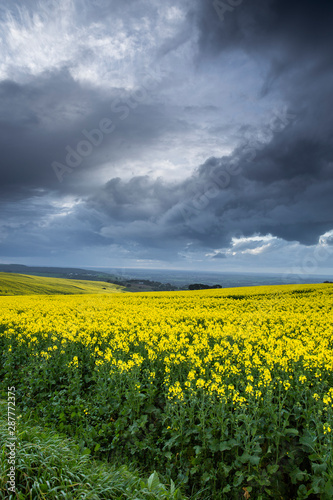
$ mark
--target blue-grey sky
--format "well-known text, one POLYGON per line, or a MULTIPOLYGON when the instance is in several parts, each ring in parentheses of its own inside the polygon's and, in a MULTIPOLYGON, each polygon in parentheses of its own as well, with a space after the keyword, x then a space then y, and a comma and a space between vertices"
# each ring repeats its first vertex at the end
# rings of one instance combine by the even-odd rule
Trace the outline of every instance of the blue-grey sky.
POLYGON ((333 5, 331 1, 288 0, 167 0, 160 2, 149 0, 4 0, 0 7, 0 119, 1 177, 0 262, 55 266, 143 267, 230 271, 271 271, 333 274, 333 112, 333 5))

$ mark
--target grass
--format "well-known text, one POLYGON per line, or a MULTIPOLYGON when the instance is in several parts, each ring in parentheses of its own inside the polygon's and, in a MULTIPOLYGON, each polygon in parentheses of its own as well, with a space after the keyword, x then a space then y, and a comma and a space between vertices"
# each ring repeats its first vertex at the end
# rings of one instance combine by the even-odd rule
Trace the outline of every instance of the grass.
POLYGON ((50 278, 9 273, 0 272, 0 296, 27 295, 43 295, 66 294, 88 294, 101 293, 105 294, 122 292, 124 287, 110 283, 98 281, 75 280, 58 278, 50 278))
POLYGON ((0 492, 1 498, 16 499, 84 499, 88 500, 111 499, 131 499, 135 500, 146 499, 185 499, 172 482, 170 488, 165 487, 160 481, 156 471, 147 479, 142 479, 138 471, 132 471, 126 466, 118 467, 99 461, 93 460, 87 453, 86 449, 81 450, 77 443, 53 431, 31 423, 28 418, 20 415, 16 437, 16 492, 12 493, 7 490, 8 450, 6 444, 8 440, 7 405, 6 401, 0 401, 0 440, 2 444, 0 450, 0 492))

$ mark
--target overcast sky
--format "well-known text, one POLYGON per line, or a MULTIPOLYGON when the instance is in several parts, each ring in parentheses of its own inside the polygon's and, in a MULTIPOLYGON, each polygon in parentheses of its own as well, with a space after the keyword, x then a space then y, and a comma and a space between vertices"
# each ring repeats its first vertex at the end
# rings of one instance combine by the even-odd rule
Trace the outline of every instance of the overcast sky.
POLYGON ((169 268, 226 271, 271 271, 333 274, 333 3, 329 0, 163 0, 3 0, 0 7, 0 95, 1 199, 0 262, 32 265, 169 268))

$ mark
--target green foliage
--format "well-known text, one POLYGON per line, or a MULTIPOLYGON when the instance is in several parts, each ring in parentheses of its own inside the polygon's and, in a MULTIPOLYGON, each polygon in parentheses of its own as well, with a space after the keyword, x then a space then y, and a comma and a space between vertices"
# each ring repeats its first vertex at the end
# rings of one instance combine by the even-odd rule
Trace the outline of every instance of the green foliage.
MULTIPOLYGON (((142 500, 146 499, 169 500, 180 500, 185 498, 171 480, 171 487, 166 487, 160 480, 158 475, 155 471, 147 480, 141 478, 138 472, 132 471, 126 466, 116 467, 109 464, 96 461, 91 458, 89 450, 81 447, 73 441, 53 431, 33 425, 21 416, 19 420, 16 445, 16 494, 9 492, 6 487, 8 467, 6 443, 8 436, 7 422, 2 415, 0 422, 0 490, 1 498, 16 499, 84 499, 89 500, 116 499, 123 499, 142 500)), ((5 402, 1 402, 1 411, 4 416, 7 409, 5 402)))
MULTIPOLYGON (((21 450, 26 450, 30 477, 29 482, 25 482, 24 467, 19 476, 20 489, 42 492, 43 487, 58 494, 64 491, 68 498, 82 498, 78 496, 69 497, 70 484, 92 483, 92 479, 84 481, 80 471, 87 470, 87 454, 119 464, 126 462, 148 470, 154 468, 165 477, 184 485, 187 495, 201 494, 197 498, 226 499, 240 498, 246 494, 251 498, 269 499, 278 493, 281 499, 330 498, 333 486, 332 433, 324 433, 318 402, 308 396, 303 386, 292 395, 282 395, 279 401, 272 395, 246 408, 234 408, 207 396, 203 390, 200 397, 177 402, 169 400, 162 389, 162 376, 157 369, 154 384, 150 381, 147 369, 139 368, 130 372, 110 374, 110 368, 106 363, 97 371, 93 361, 93 349, 78 343, 63 347, 63 354, 58 350, 47 359, 27 354, 26 345, 15 343, 14 337, 11 341, 12 351, 4 356, 1 373, 3 396, 9 383, 17 387, 17 402, 21 410, 73 438, 79 443, 75 460, 78 465, 73 473, 64 473, 63 453, 56 453, 52 443, 39 447, 27 443, 26 430, 20 434, 21 450), (62 480, 59 487, 59 478, 50 482, 56 459, 59 469, 71 479, 62 480), (30 458, 37 448, 40 455, 39 463, 30 458), (74 354, 78 357, 78 367, 70 366, 74 354), (49 460, 51 464, 49 469, 40 467, 49 460), (43 454, 46 450, 53 458, 48 459, 43 454), (300 400, 306 412, 300 412, 300 400)), ((140 496, 127 498, 170 498, 170 491, 174 491, 173 482, 169 490, 157 483, 157 473, 144 484, 140 483, 140 496)), ((94 496, 92 491, 86 498, 119 498, 116 496, 94 496)), ((103 484, 98 482, 98 477, 94 477, 93 483, 103 484)), ((114 485, 109 490, 119 492, 114 485)), ((118 470, 117 477, 123 477, 118 470)))

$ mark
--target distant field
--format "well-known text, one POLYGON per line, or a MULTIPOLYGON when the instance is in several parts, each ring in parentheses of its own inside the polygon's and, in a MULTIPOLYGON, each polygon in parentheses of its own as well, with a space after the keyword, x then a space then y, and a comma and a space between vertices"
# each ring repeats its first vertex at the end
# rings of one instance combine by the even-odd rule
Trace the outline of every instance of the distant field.
POLYGON ((123 292, 123 287, 109 283, 97 281, 75 280, 56 278, 50 278, 9 273, 0 272, 0 296, 27 295, 45 295, 68 294, 81 294, 108 293, 123 292))

